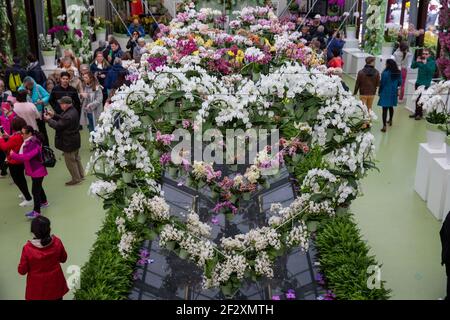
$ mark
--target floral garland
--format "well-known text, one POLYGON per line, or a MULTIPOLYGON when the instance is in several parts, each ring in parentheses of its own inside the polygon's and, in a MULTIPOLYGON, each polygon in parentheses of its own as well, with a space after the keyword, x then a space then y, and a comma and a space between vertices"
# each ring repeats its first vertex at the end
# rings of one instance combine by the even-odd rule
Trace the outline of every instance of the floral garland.
MULTIPOLYGON (((133 230, 137 223, 152 224, 149 236, 153 240, 159 236, 160 245, 176 252, 181 258, 188 258, 204 270, 204 288, 221 287, 225 295, 232 296, 245 278, 273 277, 272 266, 276 258, 296 245, 307 251, 310 233, 314 230, 314 221, 323 217, 334 216, 339 209, 347 207, 360 191, 357 182, 371 166, 374 151, 373 136, 362 126, 370 117, 364 105, 343 89, 340 78, 325 74, 321 68, 310 68, 289 60, 269 74, 262 74, 256 79, 245 78, 239 74, 217 77, 199 63, 194 51, 190 48, 181 67, 176 60, 167 59, 169 64, 152 69, 148 67, 148 57, 133 78, 131 86, 123 86, 113 98, 111 106, 100 117, 99 126, 91 137, 94 152, 88 168, 100 179, 91 186, 91 192, 103 198, 105 202, 123 208, 123 215, 115 221, 122 238, 117 248, 124 257, 128 257, 141 239, 133 230), (181 172, 190 179, 190 184, 200 187, 206 184, 220 193, 215 212, 237 214, 239 202, 224 200, 253 191, 256 185, 264 184, 259 175, 262 165, 276 161, 292 168, 301 163, 302 154, 309 152, 309 146, 319 147, 324 155, 324 169, 311 169, 300 183, 300 195, 289 207, 284 208, 279 204, 272 205, 272 214, 267 225, 230 238, 223 238, 219 247, 210 240, 211 227, 193 211, 184 219, 171 216, 160 187, 151 177, 153 171, 152 160, 156 158, 166 167, 181 172), (208 163, 186 161, 177 166, 171 163, 169 150, 173 141, 169 128, 178 127, 195 130, 195 123, 224 130, 229 127, 262 128, 280 124, 282 119, 305 120, 295 124, 294 135, 280 139, 281 151, 270 158, 266 149, 257 155, 257 160, 244 175, 233 178, 224 177, 208 163)), ((154 54, 164 55, 171 46, 168 39, 152 48, 154 54)), ((243 59, 255 59, 259 53, 255 50, 249 50, 243 59)), ((180 35, 191 28, 187 25, 177 31, 180 35)))
POLYGON ((384 2, 383 0, 368 0, 369 5, 366 12, 367 20, 366 19, 365 40, 364 45, 365 51, 371 54, 376 55, 380 53, 381 49, 381 45, 383 41, 383 34, 379 31, 382 30, 381 12, 381 8, 384 2))

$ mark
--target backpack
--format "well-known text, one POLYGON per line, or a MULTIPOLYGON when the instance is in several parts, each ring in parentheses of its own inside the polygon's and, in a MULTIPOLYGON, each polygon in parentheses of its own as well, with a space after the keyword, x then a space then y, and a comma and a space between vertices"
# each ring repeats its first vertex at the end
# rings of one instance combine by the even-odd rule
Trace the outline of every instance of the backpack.
POLYGON ((43 146, 41 152, 41 157, 43 166, 49 168, 54 168, 56 164, 57 161, 53 150, 49 147, 47 146, 43 146))
POLYGON ((22 85, 22 82, 21 77, 19 73, 10 73, 8 81, 9 86, 9 90, 10 88, 11 92, 16 93, 21 85, 22 85))

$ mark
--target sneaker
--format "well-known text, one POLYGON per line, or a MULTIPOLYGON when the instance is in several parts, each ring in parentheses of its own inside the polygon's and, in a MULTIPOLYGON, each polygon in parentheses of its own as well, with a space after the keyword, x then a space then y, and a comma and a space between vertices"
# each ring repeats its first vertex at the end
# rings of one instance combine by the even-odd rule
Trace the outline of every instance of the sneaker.
POLYGON ((18 205, 21 207, 28 207, 33 205, 34 204, 33 200, 24 200, 18 205))
POLYGON ((64 184, 67 186, 74 186, 79 184, 83 181, 81 180, 77 181, 70 181, 64 184))
POLYGON ((25 200, 25 196, 24 198, 23 194, 19 194, 18 197, 20 200, 25 200))
POLYGON ((30 219, 33 219, 41 215, 40 213, 33 211, 30 212, 25 215, 25 216, 30 219))
POLYGON ((49 202, 48 201, 44 203, 41 203, 40 207, 43 208, 48 208, 49 206, 49 202))

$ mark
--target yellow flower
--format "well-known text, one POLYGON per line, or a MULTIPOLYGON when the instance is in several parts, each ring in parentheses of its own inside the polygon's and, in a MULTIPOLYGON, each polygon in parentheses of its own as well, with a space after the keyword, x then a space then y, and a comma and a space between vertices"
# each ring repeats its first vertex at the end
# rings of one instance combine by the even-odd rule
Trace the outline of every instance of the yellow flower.
POLYGON ((163 40, 159 39, 155 41, 155 45, 162 46, 166 45, 165 44, 163 40))
POLYGON ((234 52, 230 50, 227 52, 228 55, 232 57, 235 56, 234 52))
POLYGON ((210 48, 213 44, 213 41, 210 39, 208 40, 207 41, 204 45, 206 48, 210 48))
POLYGON ((199 50, 197 50, 193 52, 192 55, 197 56, 199 55, 199 50))
POLYGON ((197 44, 201 46, 204 45, 205 42, 204 41, 202 37, 198 36, 197 35, 195 39, 197 44))

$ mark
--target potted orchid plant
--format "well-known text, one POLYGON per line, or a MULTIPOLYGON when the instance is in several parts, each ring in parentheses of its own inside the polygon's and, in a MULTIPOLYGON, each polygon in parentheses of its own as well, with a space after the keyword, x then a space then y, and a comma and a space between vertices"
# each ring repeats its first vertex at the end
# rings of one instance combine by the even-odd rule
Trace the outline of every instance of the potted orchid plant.
POLYGON ((53 66, 55 62, 56 48, 59 44, 59 41, 56 39, 52 41, 52 39, 51 35, 46 35, 40 34, 39 37, 39 44, 41 49, 41 53, 43 57, 45 65, 49 66, 53 66))

